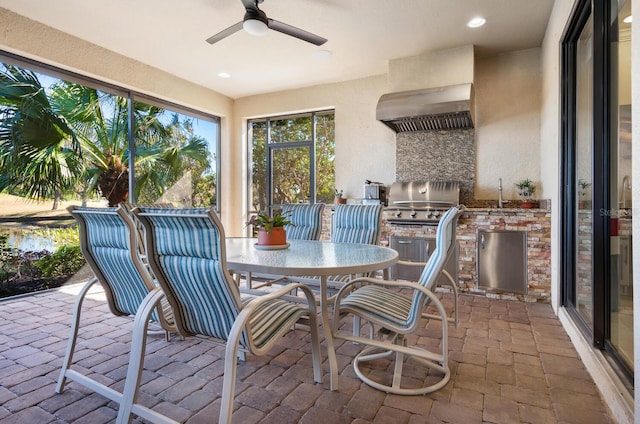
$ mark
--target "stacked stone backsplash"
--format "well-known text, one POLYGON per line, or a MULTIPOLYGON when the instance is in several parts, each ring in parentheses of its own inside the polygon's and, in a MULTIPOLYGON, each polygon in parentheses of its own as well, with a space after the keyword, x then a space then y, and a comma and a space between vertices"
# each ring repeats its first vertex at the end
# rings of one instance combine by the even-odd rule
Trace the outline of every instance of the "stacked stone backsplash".
POLYGON ((461 187, 460 200, 462 204, 470 205, 474 203, 475 155, 474 129, 465 129, 463 130, 438 130, 398 133, 396 137, 396 181, 400 182, 413 181, 458 181, 461 187))
MULTIPOLYGON (((533 209, 467 209, 459 219, 457 229, 456 236, 459 246, 459 264, 458 287, 461 292, 482 295, 489 297, 530 302, 549 302, 551 295, 551 215, 549 210, 533 209), (519 294, 501 290, 478 287, 476 262, 477 258, 477 230, 500 230, 523 231, 527 232, 527 294, 519 294)), ((412 237, 434 238, 436 233, 436 226, 407 225, 400 226, 387 223, 383 220, 382 244, 387 246, 389 235, 412 237)), ((505 263, 504 267, 509 267, 510 263, 505 263)))

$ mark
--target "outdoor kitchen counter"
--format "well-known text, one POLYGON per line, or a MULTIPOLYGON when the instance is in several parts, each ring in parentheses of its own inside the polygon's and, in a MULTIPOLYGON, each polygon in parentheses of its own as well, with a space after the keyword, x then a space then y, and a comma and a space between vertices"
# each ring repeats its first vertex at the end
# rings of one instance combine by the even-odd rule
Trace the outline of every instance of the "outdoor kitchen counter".
MULTIPOLYGON (((459 219, 457 230, 457 238, 459 245, 459 291, 508 299, 517 299, 532 302, 546 302, 550 301, 551 281, 551 208, 536 208, 532 209, 512 208, 468 207, 459 219), (523 296, 515 293, 496 293, 477 287, 476 254, 476 238, 477 230, 507 230, 527 232, 527 260, 528 294, 523 296)), ((435 238, 436 226, 410 225, 392 225, 383 220, 381 243, 386 246, 390 235, 401 236, 435 238)), ((324 211, 321 240, 330 240, 329 230, 331 225, 331 207, 326 207, 324 211)))
MULTIPOLYGON (((508 299, 517 299, 532 302, 546 302, 550 301, 551 277, 551 210, 539 208, 530 209, 514 208, 488 208, 466 208, 459 220, 457 230, 457 239, 459 243, 459 283, 460 291, 478 294, 483 294, 508 299), (500 293, 477 287, 476 252, 476 238, 478 230, 494 230, 527 231, 527 265, 528 291, 526 295, 504 292, 500 293)), ((383 222, 382 243, 387 243, 389 235, 402 236, 435 238, 435 227, 416 225, 394 225, 383 222)))

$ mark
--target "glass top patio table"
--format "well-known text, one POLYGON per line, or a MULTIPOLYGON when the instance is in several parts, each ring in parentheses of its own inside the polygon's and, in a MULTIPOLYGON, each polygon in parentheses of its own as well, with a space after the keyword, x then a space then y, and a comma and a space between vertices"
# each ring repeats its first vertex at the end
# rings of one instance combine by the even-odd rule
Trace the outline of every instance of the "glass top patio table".
POLYGON ((226 238, 226 252, 228 268, 237 272, 260 273, 284 276, 318 276, 320 281, 320 303, 330 369, 330 390, 338 390, 338 378, 337 363, 328 312, 329 296, 327 286, 327 276, 335 275, 359 274, 387 269, 398 261, 398 252, 390 248, 374 245, 301 240, 289 240, 289 248, 277 250, 262 250, 255 247, 256 238, 226 238))
POLYGON ((288 249, 272 250, 261 250, 255 247, 256 238, 226 238, 227 260, 229 268, 240 271, 263 273, 292 276, 324 276, 342 274, 356 274, 384 269, 396 263, 398 259, 398 252, 392 249, 376 245, 326 242, 322 241, 290 240, 288 249))

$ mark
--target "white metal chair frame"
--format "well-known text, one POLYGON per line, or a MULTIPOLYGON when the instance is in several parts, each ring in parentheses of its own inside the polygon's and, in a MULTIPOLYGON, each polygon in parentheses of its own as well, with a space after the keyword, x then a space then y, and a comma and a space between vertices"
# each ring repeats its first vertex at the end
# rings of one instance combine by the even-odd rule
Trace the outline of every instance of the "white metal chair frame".
POLYGON ((434 291, 438 275, 442 272, 448 256, 455 243, 455 234, 456 222, 464 207, 460 206, 451 209, 442 217, 438 228, 436 249, 426 265, 419 282, 389 281, 371 278, 357 278, 346 284, 337 294, 335 300, 332 332, 335 338, 354 342, 366 345, 353 361, 353 367, 357 376, 368 385, 382 391, 402 395, 416 395, 429 393, 438 390, 446 385, 450 378, 450 370, 448 364, 448 314, 434 291), (405 336, 414 332, 420 322, 420 318, 425 317, 441 321, 441 348, 435 353, 416 346, 407 346, 405 336), (434 384, 416 388, 402 387, 402 381, 405 356, 410 358, 442 374, 434 384), (387 384, 372 379, 361 370, 361 363, 395 355, 394 371, 391 383, 387 384), (352 334, 338 330, 342 318, 350 314, 354 315, 352 334), (361 337, 359 319, 366 321, 370 327, 369 334, 361 337), (423 308, 430 303, 436 308, 437 314, 422 314, 423 308), (409 298, 400 291, 408 289, 413 292, 413 298, 409 298), (384 303, 391 308, 381 307, 384 303))
MULTIPOLYGON (((176 324, 181 336, 195 335, 184 327, 189 320, 183 312, 188 305, 178 300, 176 289, 169 280, 157 258, 156 243, 156 234, 150 217, 175 217, 186 212, 181 218, 210 219, 220 238, 218 242, 219 261, 223 276, 240 309, 225 340, 219 340, 226 344, 223 386, 219 422, 230 423, 233 410, 237 362, 240 351, 245 351, 257 355, 265 355, 291 327, 299 318, 308 319, 311 332, 312 357, 314 381, 321 383, 321 366, 316 304, 312 291, 302 284, 291 284, 271 293, 240 302, 238 289, 226 266, 225 240, 222 225, 212 209, 205 213, 190 213, 185 210, 143 210, 133 209, 134 213, 144 225, 147 243, 149 263, 157 276, 161 287, 149 294, 139 309, 134 324, 130 361, 126 379, 123 398, 116 423, 126 423, 130 421, 132 413, 155 423, 175 423, 174 421, 136 402, 142 373, 146 344, 148 319, 160 302, 166 293, 169 302, 176 312, 176 324), (254 313, 267 304, 285 296, 295 289, 301 289, 306 297, 306 309, 296 302, 296 315, 290 314, 287 321, 290 325, 282 326, 261 346, 257 346, 252 338, 251 321, 259 320, 254 313)), ((181 227, 182 231, 197 231, 198 227, 181 227)))
MULTIPOLYGON (((78 222, 80 234, 81 249, 85 258, 96 276, 90 279, 82 288, 75 300, 68 345, 55 391, 59 394, 63 392, 67 379, 71 379, 116 402, 122 403, 123 394, 71 368, 77 340, 80 323, 82 305, 87 294, 94 284, 100 282, 106 295, 111 312, 117 316, 132 315, 133 311, 122 310, 115 298, 114 285, 126 286, 133 283, 129 281, 121 281, 107 277, 98 261, 94 255, 92 242, 89 238, 87 224, 84 216, 88 215, 108 217, 119 217, 125 225, 128 232, 127 239, 127 245, 132 263, 137 274, 144 286, 136 288, 151 293, 159 293, 159 299, 163 298, 163 294, 148 271, 139 254, 137 237, 138 233, 131 217, 121 206, 117 208, 81 208, 73 206, 67 208, 78 222)), ((158 301, 146 316, 148 329, 149 322, 154 316, 158 319, 158 323, 165 334, 165 339, 169 340, 169 333, 178 331, 173 321, 169 320, 168 316, 173 316, 168 304, 158 301)), ((144 295, 138 304, 128 306, 136 309, 143 303, 144 295)), ((114 262, 113 266, 123 266, 114 262)))

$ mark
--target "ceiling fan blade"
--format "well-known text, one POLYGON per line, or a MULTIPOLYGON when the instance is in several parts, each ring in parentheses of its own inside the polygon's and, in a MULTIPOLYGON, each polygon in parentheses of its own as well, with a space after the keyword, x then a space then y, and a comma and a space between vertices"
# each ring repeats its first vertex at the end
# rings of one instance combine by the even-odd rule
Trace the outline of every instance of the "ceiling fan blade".
POLYGON ((329 40, 306 31, 273 19, 268 19, 268 27, 273 30, 283 33, 313 44, 319 46, 323 44, 329 40))
POLYGON ((257 3, 262 3, 263 0, 255 1, 257 0, 241 0, 245 9, 257 9, 258 7, 257 3))
POLYGON ((243 28, 243 22, 241 21, 237 23, 212 36, 206 40, 209 44, 213 44, 229 36, 243 28))

